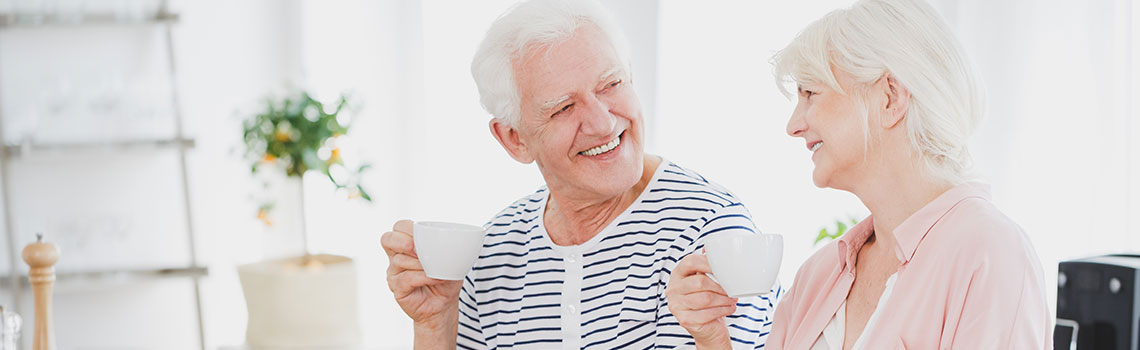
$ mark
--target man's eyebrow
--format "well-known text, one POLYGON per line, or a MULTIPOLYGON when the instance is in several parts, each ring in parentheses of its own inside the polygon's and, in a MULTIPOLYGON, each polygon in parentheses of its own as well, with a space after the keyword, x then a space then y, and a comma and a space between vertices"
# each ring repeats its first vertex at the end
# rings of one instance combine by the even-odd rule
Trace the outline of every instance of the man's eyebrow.
POLYGON ((618 67, 614 67, 609 69, 599 77, 599 81, 603 81, 612 77, 620 73, 622 68, 618 67))
POLYGON ((570 95, 563 95, 563 96, 553 99, 547 101, 542 104, 540 110, 544 112, 548 111, 553 109, 564 102, 570 99, 570 95))

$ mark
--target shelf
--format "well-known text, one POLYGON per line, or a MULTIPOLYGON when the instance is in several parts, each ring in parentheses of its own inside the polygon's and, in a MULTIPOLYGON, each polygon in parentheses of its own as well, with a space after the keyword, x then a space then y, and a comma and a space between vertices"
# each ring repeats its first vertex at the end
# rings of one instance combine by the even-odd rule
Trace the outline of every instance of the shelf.
MULTIPOLYGON (((209 276, 208 267, 184 267, 179 268, 144 269, 128 270, 89 271, 77 272, 57 272, 56 277, 57 283, 107 282, 121 282, 172 278, 200 278, 209 276)), ((0 278, 0 286, 9 287, 11 283, 10 275, 5 275, 0 278)), ((20 275, 20 285, 29 286, 28 275, 20 275)))
POLYGON ((41 28, 87 26, 115 26, 161 24, 177 23, 180 18, 178 14, 161 12, 154 15, 136 18, 111 14, 79 14, 67 16, 61 16, 57 14, 34 15, 24 14, 0 13, 0 29, 19 28, 41 28))
POLYGON ((195 147, 195 140, 183 138, 181 139, 168 139, 130 140, 106 142, 76 143, 42 144, 28 143, 3 145, 0 151, 0 156, 17 158, 39 153, 65 152, 114 151, 168 149, 182 147, 187 149, 195 147))

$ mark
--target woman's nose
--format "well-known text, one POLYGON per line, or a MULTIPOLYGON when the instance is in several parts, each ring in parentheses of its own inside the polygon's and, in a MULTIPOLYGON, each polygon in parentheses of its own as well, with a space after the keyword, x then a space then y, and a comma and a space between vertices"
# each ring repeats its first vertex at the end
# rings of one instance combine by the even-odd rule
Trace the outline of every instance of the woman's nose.
POLYGON ((798 106, 793 112, 790 118, 786 127, 786 131, 789 136, 796 137, 802 137, 802 134, 807 130, 807 124, 803 115, 798 106))

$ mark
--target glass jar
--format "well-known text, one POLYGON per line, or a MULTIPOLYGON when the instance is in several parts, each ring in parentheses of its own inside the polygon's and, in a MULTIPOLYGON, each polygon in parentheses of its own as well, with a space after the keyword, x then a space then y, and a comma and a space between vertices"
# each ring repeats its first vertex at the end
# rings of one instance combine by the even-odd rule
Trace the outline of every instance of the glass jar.
POLYGON ((15 350, 19 349, 19 340, 22 323, 22 319, 17 313, 9 311, 2 305, 0 305, 0 350, 15 350))

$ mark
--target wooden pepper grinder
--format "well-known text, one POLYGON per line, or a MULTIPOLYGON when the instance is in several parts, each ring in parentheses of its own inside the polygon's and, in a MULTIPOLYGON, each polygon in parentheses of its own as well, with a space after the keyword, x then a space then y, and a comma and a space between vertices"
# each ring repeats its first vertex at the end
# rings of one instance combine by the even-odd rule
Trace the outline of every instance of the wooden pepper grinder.
POLYGON ((59 251, 55 244, 44 242, 42 234, 37 234, 37 241, 27 245, 22 252, 23 259, 30 267, 29 278, 34 291, 35 312, 34 317, 34 327, 33 350, 56 350, 51 316, 52 312, 52 289, 55 278, 54 265, 59 259, 59 251))

